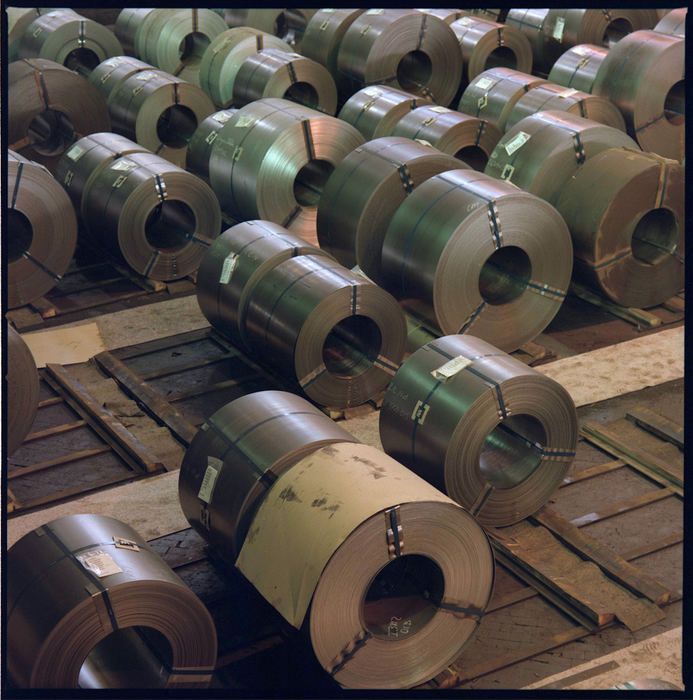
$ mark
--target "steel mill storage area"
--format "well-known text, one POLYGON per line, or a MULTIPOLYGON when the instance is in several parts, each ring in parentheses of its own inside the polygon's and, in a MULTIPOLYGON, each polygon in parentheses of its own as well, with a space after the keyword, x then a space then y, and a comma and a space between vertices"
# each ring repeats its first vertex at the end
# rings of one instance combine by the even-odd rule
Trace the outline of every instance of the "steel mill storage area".
POLYGON ((5 696, 100 689, 145 695, 176 688, 184 697, 334 697, 353 689, 440 692, 640 690, 642 697, 685 689, 683 574, 685 134, 685 9, 6 8, 7 153, 3 224, 5 344, 3 620, 5 696))

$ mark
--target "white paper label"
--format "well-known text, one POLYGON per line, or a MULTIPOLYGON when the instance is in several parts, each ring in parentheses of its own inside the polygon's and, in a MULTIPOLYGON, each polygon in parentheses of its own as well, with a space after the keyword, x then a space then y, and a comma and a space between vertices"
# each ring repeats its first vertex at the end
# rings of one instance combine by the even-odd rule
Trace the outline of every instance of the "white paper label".
POLYGON ((591 50, 588 46, 584 45, 579 45, 572 48, 572 52, 578 55, 582 56, 591 55, 591 50))
POLYGON ((231 278, 233 272, 238 261, 238 255, 234 253, 230 253, 224 261, 219 281, 220 284, 228 284, 231 278))
POLYGON ((557 93, 558 97, 562 98, 566 98, 571 96, 577 93, 578 89, 570 88, 557 93))
POLYGON ((439 113, 446 113, 454 111, 450 109, 443 106, 434 106, 430 108, 430 111, 433 111, 439 113))
POLYGON ((122 573, 122 569, 118 566, 109 554, 103 550, 91 550, 91 551, 78 555, 77 558, 82 564, 84 568, 90 571, 100 578, 118 573, 122 573))
POLYGON ((378 15, 383 14, 384 10, 385 9, 370 9, 364 14, 371 15, 378 15))
POLYGON ((465 16, 455 21, 457 22, 456 23, 467 26, 474 24, 475 22, 474 18, 473 18, 469 16, 465 16))
POLYGON ((529 134, 525 132, 521 131, 505 145, 505 149, 508 155, 511 155, 520 148, 531 138, 529 134))
POLYGON ((475 86, 483 90, 487 90, 496 84, 496 81, 487 77, 482 77, 476 82, 475 86))
POLYGON ((240 116, 235 125, 236 126, 241 128, 245 128, 254 124, 255 118, 249 116, 244 115, 240 116))
POLYGON ((376 87, 368 87, 363 90, 363 93, 369 96, 374 97, 378 97, 382 95, 382 90, 376 87))
POLYGON ((121 171, 128 171, 138 166, 136 163, 126 158, 121 158, 115 161, 111 167, 112 170, 121 171))
POLYGON ((208 459, 208 466, 198 493, 198 498, 206 503, 210 503, 215 484, 219 473, 224 463, 220 460, 210 456, 208 459))
POLYGON ((219 123, 223 124, 227 123, 232 116, 233 116, 234 112, 225 111, 221 111, 212 115, 212 118, 219 123))
POLYGON ((473 361, 463 356, 458 356, 447 362, 437 369, 433 370, 431 374, 434 378, 445 381, 455 375, 468 366, 472 364, 473 361))
POLYGON ((136 80, 145 81, 147 81, 155 77, 157 75, 153 72, 149 71, 144 71, 136 74, 135 77, 136 80))
POLYGON ((87 151, 76 143, 67 151, 66 156, 75 162, 87 151))
POLYGON ((565 21, 564 17, 560 17, 556 20, 556 24, 553 32, 553 36, 558 42, 562 41, 564 31, 565 21))
POLYGON ((335 12, 335 8, 322 8, 322 12, 327 13, 331 13, 335 12))

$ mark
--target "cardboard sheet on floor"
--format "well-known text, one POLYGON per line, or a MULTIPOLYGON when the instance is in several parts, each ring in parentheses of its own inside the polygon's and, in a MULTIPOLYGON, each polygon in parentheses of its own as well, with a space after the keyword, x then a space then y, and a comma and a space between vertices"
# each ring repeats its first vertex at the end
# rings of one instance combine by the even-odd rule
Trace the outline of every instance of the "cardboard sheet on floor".
POLYGON ((106 350, 96 322, 68 328, 58 328, 24 334, 21 336, 32 352, 37 367, 43 367, 48 363, 53 363, 65 365, 87 361, 96 354, 106 350))

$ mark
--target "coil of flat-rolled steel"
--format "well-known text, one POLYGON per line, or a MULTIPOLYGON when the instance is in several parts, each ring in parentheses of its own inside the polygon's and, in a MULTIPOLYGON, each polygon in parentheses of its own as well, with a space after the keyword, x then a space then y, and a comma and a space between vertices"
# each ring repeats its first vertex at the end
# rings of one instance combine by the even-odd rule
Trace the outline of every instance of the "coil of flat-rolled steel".
POLYGON ((400 119, 392 132, 393 136, 399 136, 426 141, 442 152, 452 155, 476 170, 484 170, 490 154, 502 135, 496 125, 478 117, 474 117, 440 106, 422 106, 410 112, 400 119))
POLYGON ((87 191, 83 205, 84 219, 91 235, 114 253, 120 253, 134 270, 143 276, 159 280, 173 280, 187 275, 196 270, 206 249, 221 231, 221 215, 218 203, 211 189, 204 181, 154 154, 136 153, 114 160, 98 174, 87 191))
POLYGON ((8 48, 7 59, 9 63, 19 58, 19 44, 26 29, 36 17, 56 9, 57 8, 37 8, 15 7, 7 7, 7 19, 8 33, 7 44, 8 48))
POLYGON ((202 57, 199 75, 200 85, 219 107, 227 107, 233 104, 234 85, 238 73, 244 61, 250 56, 265 48, 273 48, 291 51, 289 44, 274 36, 260 30, 247 27, 235 27, 225 31, 214 39, 202 57))
POLYGON ((209 161, 213 144, 217 134, 236 111, 232 108, 213 113, 199 124, 188 143, 185 168, 194 173, 206 181, 209 179, 209 161))
POLYGON ((103 25, 86 18, 71 10, 56 10, 37 17, 27 28, 22 36, 18 52, 19 58, 41 58, 53 61, 87 76, 102 61, 112 56, 117 56, 123 53, 122 47, 115 34, 103 25))
POLYGON ((468 512, 376 448, 360 444, 340 443, 321 448, 284 472, 270 488, 253 521, 237 563, 241 572, 292 626, 299 628, 303 622, 319 664, 343 687, 377 689, 409 688, 428 680, 457 658, 475 631, 488 606, 494 579, 493 554, 484 531, 468 512))
POLYGON ((504 526, 517 522, 540 509, 561 484, 574 457, 578 436, 578 422, 574 401, 561 385, 479 338, 452 335, 434 340, 412 354, 400 369, 387 390, 380 414, 380 436, 385 451, 467 508, 483 525, 504 526))
POLYGON ((494 124, 504 133, 506 122, 515 103, 530 89, 547 81, 509 68, 493 68, 485 71, 474 79, 465 89, 461 97, 457 108, 460 112, 485 119, 494 124))
POLYGON ((224 17, 227 25, 232 28, 240 26, 255 28, 279 38, 286 40, 289 38, 289 23, 287 15, 287 10, 282 8, 226 8, 224 17))
POLYGON ((84 8, 80 7, 79 10, 81 15, 87 18, 106 26, 115 25, 122 8, 112 7, 84 8))
POLYGON ((110 99, 116 88, 120 86, 124 80, 137 73, 152 70, 152 66, 149 64, 136 58, 128 56, 116 56, 108 59, 99 64, 91 73, 89 77, 89 82, 97 88, 102 95, 108 106, 110 99))
POLYGON ((471 333, 509 352, 536 337, 554 317, 566 296, 572 269, 572 246, 569 232, 559 213, 548 203, 511 185, 472 170, 456 170, 435 175, 420 185, 398 208, 387 229, 382 250, 382 284, 418 316, 443 333, 471 333))
POLYGON ((450 25, 459 18, 470 15, 469 11, 458 9, 443 8, 441 9, 428 9, 416 8, 418 11, 435 16, 442 20, 447 24, 450 25))
POLYGON ((7 601, 7 670, 14 684, 21 688, 201 688, 209 685, 216 661, 217 641, 213 620, 202 602, 132 527, 112 517, 89 514, 69 515, 49 522, 23 536, 8 550, 7 601))
POLYGON ((210 182, 224 210, 242 220, 261 218, 278 223, 310 242, 317 242, 316 225, 317 205, 326 180, 346 156, 363 143, 362 135, 349 124, 292 102, 277 98, 265 98, 240 108, 219 132, 213 146, 209 162, 210 182))
POLYGON ((266 48, 249 55, 243 62, 235 78, 233 92, 233 103, 239 107, 258 99, 275 97, 287 99, 327 114, 334 116, 337 109, 337 91, 333 78, 324 66, 297 53, 271 48, 266 48))
POLYGON ((156 63, 156 53, 157 43, 163 29, 164 25, 170 16, 177 11, 177 8, 155 8, 154 10, 139 17, 141 26, 135 33, 134 54, 138 57, 153 65, 156 63))
POLYGON ((542 111, 523 119, 505 134, 491 154, 485 173, 500 179, 507 180, 553 204, 565 184, 585 161, 607 148, 628 147, 638 150, 637 144, 622 131, 566 112, 542 111))
POLYGON ((383 85, 374 86, 363 88, 350 97, 343 106, 339 113, 339 118, 349 123, 360 131, 367 141, 380 137, 391 136, 395 127, 404 116, 419 106, 434 104, 429 100, 395 88, 383 85))
POLYGON ((338 52, 338 70, 349 79, 351 93, 375 83, 386 83, 411 93, 427 97, 433 101, 445 105, 450 104, 458 88, 462 73, 462 60, 454 33, 444 21, 434 16, 408 9, 371 9, 356 18, 344 35, 338 52))
POLYGON ((418 185, 432 176, 441 172, 465 166, 451 155, 444 154, 431 146, 402 137, 384 137, 368 142, 351 152, 335 170, 327 182, 318 205, 317 229, 320 246, 329 252, 346 267, 353 267, 357 262, 365 274, 378 283, 380 279, 381 251, 386 229, 397 208, 418 185))
POLYGON ((115 23, 114 31, 122 46, 126 55, 136 55, 136 51, 135 46, 140 44, 137 40, 137 35, 141 30, 144 19, 156 8, 144 8, 137 7, 133 8, 125 8, 121 10, 115 23))
POLYGON ((557 84, 591 93, 593 85, 598 69, 608 52, 607 48, 589 44, 579 44, 566 51, 553 65, 548 75, 548 80, 557 84))
POLYGON ((355 442, 359 441, 304 398, 284 391, 261 391, 244 396, 224 406, 207 419, 188 447, 181 465, 178 485, 181 508, 189 522, 221 556, 233 564, 243 545, 254 514, 274 481, 283 473, 303 458, 325 446, 336 443, 355 442))
POLYGON ((7 323, 6 328, 7 350, 6 400, 7 410, 7 418, 5 443, 7 447, 7 456, 11 456, 22 443, 29 432, 36 416, 39 399, 39 378, 35 362, 32 353, 18 332, 7 323))
POLYGON ((318 11, 318 8, 288 8, 286 11, 286 18, 288 27, 286 39, 292 46, 294 50, 302 53, 302 42, 307 27, 314 14, 318 11))
POLYGON ((610 50, 606 58, 602 61, 593 85, 593 94, 604 96, 617 105, 625 118, 628 133, 636 140, 643 150, 681 161, 685 154, 685 39, 643 29, 628 35, 610 50))
POLYGON ((256 286, 268 272, 282 262, 298 255, 313 255, 331 257, 328 253, 296 236, 281 226, 268 221, 257 220, 238 223, 223 232, 206 251, 199 268, 196 291, 200 309, 212 325, 239 345, 248 345, 245 330, 245 318, 250 297, 256 286))
POLYGON ((499 9, 496 8, 492 9, 472 9, 466 10, 466 13, 475 16, 484 18, 494 22, 504 23, 508 12, 508 8, 501 8, 499 9))
POLYGON ((563 86, 551 83, 545 83, 532 88, 515 103, 506 122, 506 130, 510 130, 513 126, 526 117, 541 111, 564 111, 620 130, 625 131, 625 122, 619 108, 614 104, 604 97, 590 94, 574 88, 567 88, 563 86))
POLYGON ((684 168, 676 161, 625 148, 603 150, 584 164, 566 184, 556 203, 572 233, 575 255, 574 277, 623 306, 640 308, 656 305, 677 294, 684 286, 684 168))
POLYGON ((685 37, 685 26, 686 22, 687 8, 682 8, 673 9, 658 21, 653 30, 670 35, 685 37))
POLYGON ((15 308, 40 298, 55 286, 67 269, 75 251, 77 240, 77 223, 74 208, 67 194, 46 168, 9 150, 7 157, 8 162, 7 199, 8 207, 5 211, 7 226, 7 236, 3 246, 7 255, 6 281, 8 308, 15 308))
POLYGON ((8 141, 10 149, 53 170, 62 155, 76 139, 91 133, 111 130, 111 123, 105 101, 96 88, 81 76, 55 62, 44 59, 24 59, 10 63, 8 70, 8 141))

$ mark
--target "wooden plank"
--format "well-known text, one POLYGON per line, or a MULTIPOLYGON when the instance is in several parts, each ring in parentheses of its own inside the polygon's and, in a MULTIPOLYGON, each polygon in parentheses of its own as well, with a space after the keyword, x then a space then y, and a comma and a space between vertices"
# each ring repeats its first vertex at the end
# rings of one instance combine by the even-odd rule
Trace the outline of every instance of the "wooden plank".
POLYGON ((492 599, 491 603, 485 613, 488 614, 517 603, 529 599, 538 595, 538 592, 534 589, 530 587, 524 587, 526 588, 519 589, 500 598, 498 600, 492 599))
POLYGON ((640 406, 626 413, 626 418, 632 422, 650 432, 654 435, 673 444, 682 449, 684 445, 684 430, 682 426, 645 407, 640 406))
POLYGON ((108 452, 112 449, 109 445, 105 446, 81 451, 73 453, 67 455, 28 466, 18 468, 8 472, 7 479, 10 480, 22 477, 32 473, 45 470, 53 467, 60 466, 73 462, 108 452))
POLYGON ((87 425, 86 420, 79 420, 71 423, 59 425, 40 431, 35 432, 30 434, 25 438, 24 443, 37 440, 71 431, 87 425))
POLYGON ((643 328, 651 329, 662 325, 662 320, 653 314, 638 308, 620 306, 576 283, 571 283, 570 290, 578 297, 634 325, 640 329, 643 328))
POLYGON ((125 360, 133 358, 192 343, 209 338, 211 334, 212 327, 208 326, 203 328, 158 339, 144 342, 127 346, 110 351, 113 356, 120 360, 125 360))
POLYGON ((164 367, 157 370, 145 373, 139 375, 142 380, 147 381, 160 378, 219 363, 239 356, 239 352, 228 352, 216 357, 203 360, 196 360, 186 363, 164 367))
POLYGON ((58 311, 54 305, 44 297, 33 300, 29 305, 37 311, 38 311, 43 319, 55 317, 57 315, 58 311))
POLYGON ((675 313, 685 314, 685 300, 679 296, 675 296, 662 303, 665 308, 675 313))
MULTIPOLYGON (((53 289, 48 295, 49 299, 53 300, 78 294, 95 289, 102 289, 110 284, 123 281, 123 277, 119 276, 85 283, 74 288, 62 290, 59 286, 53 289)), ((82 270, 76 270, 71 274, 78 274, 82 270)))
POLYGON ((44 408, 50 406, 59 404, 63 402, 63 397, 57 396, 43 400, 39 402, 37 408, 39 409, 44 408))
POLYGON ((180 296, 186 294, 191 294, 195 292, 196 286, 192 279, 188 278, 185 278, 171 282, 168 282, 166 286, 168 293, 172 296, 180 296))
POLYGON ((232 388, 261 377, 258 373, 253 371, 251 374, 247 374, 236 378, 202 386, 182 392, 176 394, 172 394, 167 397, 169 402, 172 403, 222 390, 228 388, 232 388))
POLYGON ((652 491, 614 505, 597 512, 590 513, 574 519, 569 522, 576 527, 583 527, 615 516, 673 496, 673 492, 665 488, 652 491))
POLYGON ((22 504, 18 500, 15 496, 11 489, 6 488, 7 498, 7 513, 9 514, 20 508, 22 504))
POLYGON ((6 317, 9 322, 14 326, 17 331, 21 332, 25 330, 30 329, 42 324, 43 320, 40 314, 31 310, 27 305, 7 312, 6 317))
POLYGON ((630 562, 667 548, 674 546, 683 542, 683 530, 677 530, 677 531, 652 543, 643 545, 632 550, 631 549, 623 558, 630 562))
POLYGON ((625 462, 622 460, 615 460, 606 463, 589 467, 573 475, 566 477, 562 482, 561 487, 567 486, 576 483, 607 473, 609 473, 625 466, 625 462))

